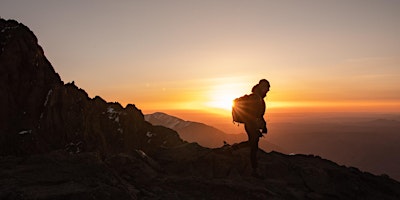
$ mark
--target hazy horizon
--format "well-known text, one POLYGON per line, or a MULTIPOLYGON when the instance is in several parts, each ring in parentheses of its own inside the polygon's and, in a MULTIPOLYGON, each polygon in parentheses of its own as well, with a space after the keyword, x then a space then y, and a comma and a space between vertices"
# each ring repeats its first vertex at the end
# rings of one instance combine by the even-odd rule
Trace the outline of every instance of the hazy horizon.
MULTIPOLYGON (((264 116, 268 124, 283 123, 325 123, 329 122, 334 123, 339 123, 357 121, 362 122, 382 119, 400 121, 400 112, 392 111, 394 112, 355 111, 325 111, 298 111, 284 112, 280 111, 270 112, 267 111, 264 116)), ((211 112, 199 110, 142 110, 143 114, 152 114, 156 112, 161 112, 179 118, 183 120, 203 123, 214 127, 228 134, 245 134, 243 125, 238 125, 233 123, 230 111, 218 112, 211 112)))

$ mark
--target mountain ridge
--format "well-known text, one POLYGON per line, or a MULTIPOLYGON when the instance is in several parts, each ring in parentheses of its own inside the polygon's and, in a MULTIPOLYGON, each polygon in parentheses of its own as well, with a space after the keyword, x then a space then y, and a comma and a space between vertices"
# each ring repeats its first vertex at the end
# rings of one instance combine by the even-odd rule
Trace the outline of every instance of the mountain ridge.
MULTIPOLYGON (((154 113, 145 115, 145 120, 149 122, 154 125, 159 125, 167 127, 177 131, 181 138, 189 142, 196 142, 203 146, 209 147, 213 148, 220 147, 224 144, 224 141, 228 141, 229 137, 226 133, 216 128, 203 123, 191 121, 187 121, 171 115, 165 113, 159 112, 154 113)), ((238 141, 243 138, 238 135, 234 135, 239 138, 238 141)))
POLYGON ((191 125, 192 123, 196 123, 195 122, 183 120, 183 119, 161 112, 154 112, 156 113, 148 114, 147 114, 144 116, 146 121, 151 121, 155 122, 153 124, 161 125, 167 127, 171 129, 179 129, 184 128, 191 125))
POLYGON ((174 130, 146 122, 140 109, 133 104, 123 107, 118 103, 107 102, 100 97, 89 98, 86 92, 72 83, 64 84, 47 59, 38 43, 37 39, 29 28, 16 21, 0 19, 0 87, 0 108, 2 112, 0 118, 0 199, 230 199, 357 199, 400 199, 400 183, 387 176, 376 176, 350 167, 340 166, 333 162, 311 155, 296 155, 290 156, 275 152, 269 153, 259 150, 260 172, 267 178, 262 180, 250 176, 250 168, 247 149, 231 151, 228 144, 221 148, 206 148, 197 144, 183 141, 174 130))

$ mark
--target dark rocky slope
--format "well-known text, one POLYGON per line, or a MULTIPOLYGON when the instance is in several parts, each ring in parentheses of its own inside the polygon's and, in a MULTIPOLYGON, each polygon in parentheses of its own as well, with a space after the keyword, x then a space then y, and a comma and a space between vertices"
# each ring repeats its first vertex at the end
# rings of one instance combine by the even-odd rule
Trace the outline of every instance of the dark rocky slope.
MULTIPOLYGON (((14 21, 7 21, 1 20, 0 27, 1 48, 0 63, 1 84, 0 93, 1 126, 0 133, 0 155, 22 155, 48 152, 52 150, 61 149, 69 145, 79 144, 86 151, 99 151, 103 153, 115 153, 138 148, 149 150, 147 133, 155 128, 144 121, 144 117, 140 110, 133 105, 128 105, 125 109, 119 103, 108 103, 99 97, 91 99, 84 90, 80 89, 72 83, 64 84, 44 55, 42 48, 38 45, 36 37, 27 27, 14 21)), ((174 137, 168 142, 174 142, 178 144, 182 142, 176 134, 170 134, 164 137, 174 137)), ((166 147, 173 144, 165 143, 166 147)), ((152 142, 161 142, 153 140, 152 142)), ((162 144, 153 144, 157 146, 162 144)))
POLYGON ((15 21, 0 19, 0 120, 0 199, 268 199, 400 199, 400 184, 386 176, 377 176, 351 168, 340 166, 330 161, 313 156, 297 155, 290 156, 274 152, 270 153, 260 152, 259 156, 261 173, 266 177, 262 180, 251 177, 247 149, 231 152, 227 147, 212 149, 202 147, 194 143, 188 143, 182 140, 175 131, 161 126, 154 126, 145 121, 142 112, 132 104, 123 108, 119 103, 107 103, 99 97, 89 98, 86 92, 72 83, 64 84, 45 56, 34 35, 27 27, 15 21))

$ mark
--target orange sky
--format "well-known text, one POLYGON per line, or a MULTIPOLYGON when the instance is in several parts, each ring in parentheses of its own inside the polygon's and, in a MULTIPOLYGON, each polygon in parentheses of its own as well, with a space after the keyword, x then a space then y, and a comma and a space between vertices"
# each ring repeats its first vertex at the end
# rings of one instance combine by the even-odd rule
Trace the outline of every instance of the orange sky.
POLYGON ((38 38, 49 60, 65 82, 73 81, 88 92, 91 97, 98 95, 111 102, 117 101, 123 104, 133 103, 145 112, 160 110, 198 110, 216 112, 223 108, 228 109, 221 113, 229 114, 230 103, 234 98, 250 92, 252 86, 264 77, 271 82, 271 90, 266 100, 269 111, 349 111, 400 112, 400 1, 381 0, 325 1, 310 0, 298 1, 238 1, 234 0, 208 1, 133 1, 125 2, 101 1, 25 1, 3 0, 0 7, 1 18, 15 19, 31 28, 38 38))

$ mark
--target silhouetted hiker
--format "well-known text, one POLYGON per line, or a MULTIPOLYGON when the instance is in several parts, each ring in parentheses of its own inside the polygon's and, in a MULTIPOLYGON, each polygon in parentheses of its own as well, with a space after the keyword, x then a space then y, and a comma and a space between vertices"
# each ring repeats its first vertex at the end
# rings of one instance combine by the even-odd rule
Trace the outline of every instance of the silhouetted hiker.
POLYGON ((235 104, 232 110, 232 114, 234 122, 244 123, 245 129, 248 136, 248 141, 242 142, 241 143, 232 145, 232 149, 236 150, 245 147, 250 147, 250 158, 252 169, 252 176, 259 178, 261 178, 257 170, 258 164, 257 160, 257 156, 259 137, 262 137, 264 132, 266 134, 268 130, 267 129, 266 122, 264 118, 265 110, 266 108, 264 99, 270 88, 270 83, 265 79, 261 79, 259 83, 252 88, 252 94, 248 95, 235 99, 235 104))

